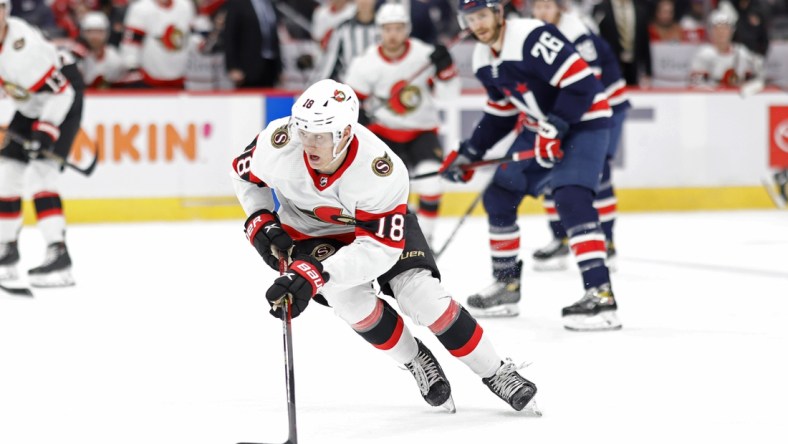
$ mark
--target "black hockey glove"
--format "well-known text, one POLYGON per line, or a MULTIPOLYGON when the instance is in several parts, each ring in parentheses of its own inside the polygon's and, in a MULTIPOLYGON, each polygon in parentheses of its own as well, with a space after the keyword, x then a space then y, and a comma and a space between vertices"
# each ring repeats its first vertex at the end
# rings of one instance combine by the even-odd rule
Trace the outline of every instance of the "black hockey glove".
POLYGON ((466 141, 462 141, 458 149, 449 153, 439 169, 442 177, 447 180, 458 183, 465 183, 471 180, 474 174, 474 170, 463 170, 462 166, 481 159, 482 155, 466 141))
POLYGON ((39 159, 44 157, 43 152, 46 151, 52 152, 54 149, 54 139, 47 133, 40 130, 33 130, 30 139, 23 144, 27 154, 30 159, 39 159))
POLYGON ((434 65, 436 70, 437 77, 442 80, 446 80, 452 77, 455 71, 452 58, 450 53, 446 47, 436 43, 435 50, 430 54, 429 58, 434 65))
POLYGON ((244 225, 245 231, 247 238, 263 258, 267 265, 273 269, 279 272, 279 258, 284 257, 289 263, 290 255, 294 246, 293 239, 282 228, 278 216, 270 211, 264 209, 256 212, 249 216, 244 225))
POLYGON ((329 279, 328 275, 323 273, 323 266, 317 259, 306 255, 299 255, 290 266, 285 274, 276 279, 265 295, 272 308, 269 313, 276 317, 281 318, 282 314, 281 304, 287 295, 291 295, 291 315, 294 319, 305 309, 310 301, 329 279))

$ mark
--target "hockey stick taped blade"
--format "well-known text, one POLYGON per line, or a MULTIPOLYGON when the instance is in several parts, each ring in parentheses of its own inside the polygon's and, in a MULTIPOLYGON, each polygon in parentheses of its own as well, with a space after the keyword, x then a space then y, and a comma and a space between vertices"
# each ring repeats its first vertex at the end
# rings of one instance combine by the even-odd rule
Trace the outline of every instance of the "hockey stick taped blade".
POLYGON ((12 295, 17 296, 32 297, 34 296, 32 292, 29 288, 21 288, 7 287, 3 285, 0 285, 0 290, 12 295))

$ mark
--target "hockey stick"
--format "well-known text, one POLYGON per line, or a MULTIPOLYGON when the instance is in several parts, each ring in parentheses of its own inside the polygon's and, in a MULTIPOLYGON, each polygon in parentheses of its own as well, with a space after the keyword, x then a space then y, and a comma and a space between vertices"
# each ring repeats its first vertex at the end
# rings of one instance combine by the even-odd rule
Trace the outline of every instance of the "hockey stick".
MULTIPOLYGON (((95 169, 98 161, 99 153, 98 149, 96 149, 94 158, 89 166, 85 168, 82 168, 70 162, 66 159, 50 151, 40 151, 40 154, 47 158, 56 162, 63 167, 69 167, 86 176, 90 176, 95 169)), ((6 133, 10 139, 24 146, 29 141, 22 136, 10 131, 6 131, 6 133)))
POLYGON ((439 258, 447 248, 454 238, 461 227, 470 215, 478 205, 481 200, 484 193, 483 189, 474 199, 469 207, 460 219, 455 227, 444 243, 442 247, 435 252, 434 255, 435 260, 438 260, 439 258))
POLYGON ((1 284, 0 285, 0 290, 4 291, 11 295, 16 296, 33 297, 32 291, 28 288, 23 287, 19 288, 11 287, 7 287, 1 284))
MULTIPOLYGON (((527 160, 533 158, 535 154, 533 150, 524 150, 515 152, 506 156, 497 158, 482 160, 460 165, 458 166, 464 171, 475 169, 482 166, 527 160)), ((425 173, 413 176, 410 177, 410 180, 417 180, 436 176, 441 174, 441 171, 432 171, 434 172, 425 173)))
MULTIPOLYGON (((281 304, 282 312, 283 338, 285 357, 285 375, 287 395, 289 430, 289 435, 287 441, 283 444, 297 444, 296 415, 293 350, 292 339, 292 328, 291 324, 292 316, 290 309, 291 302, 290 297, 282 298, 281 304)), ((281 276, 285 273, 287 266, 287 258, 283 255, 280 259, 279 267, 281 276)), ((238 443, 241 444, 259 444, 257 443, 238 443)))

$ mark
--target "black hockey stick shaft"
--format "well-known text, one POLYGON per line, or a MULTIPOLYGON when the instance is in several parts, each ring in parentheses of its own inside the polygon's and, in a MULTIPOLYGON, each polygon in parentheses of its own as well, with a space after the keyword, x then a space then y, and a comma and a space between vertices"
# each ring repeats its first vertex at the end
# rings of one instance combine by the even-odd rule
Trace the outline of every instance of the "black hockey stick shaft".
POLYGON ((0 285, 0 290, 1 290, 15 296, 33 297, 33 293, 29 288, 21 287, 7 287, 1 284, 0 285))
POLYGON ((439 258, 451 243, 459 230, 470 215, 478 205, 482 198, 484 191, 485 190, 481 190, 474 199, 469 207, 460 219, 453 230, 440 249, 439 249, 434 253, 434 257, 437 261, 439 258))
MULTIPOLYGON (((283 444, 297 444, 296 411, 294 368, 293 350, 292 339, 292 314, 290 308, 291 298, 287 297, 282 303, 282 315, 283 337, 285 364, 285 374, 287 398, 289 431, 288 440, 283 444)), ((284 274, 287 268, 287 257, 283 254, 279 263, 280 275, 284 274)), ((254 444, 252 443, 238 443, 241 444, 254 444)))
MULTIPOLYGON (((65 167, 70 168, 86 176, 90 176, 95 169, 98 162, 99 150, 96 148, 94 158, 89 166, 85 168, 82 168, 70 162, 66 159, 50 151, 41 151, 41 154, 48 159, 52 160, 65 167)), ((20 135, 10 131, 5 131, 9 138, 24 146, 29 141, 20 135)))
MULTIPOLYGON (((471 162, 467 164, 459 165, 460 168, 464 171, 471 170, 482 166, 491 165, 495 165, 503 163, 525 160, 533 158, 535 154, 533 150, 526 150, 524 151, 518 151, 502 157, 471 162)), ((427 173, 411 176, 409 180, 417 180, 436 176, 442 173, 440 170, 427 173)))

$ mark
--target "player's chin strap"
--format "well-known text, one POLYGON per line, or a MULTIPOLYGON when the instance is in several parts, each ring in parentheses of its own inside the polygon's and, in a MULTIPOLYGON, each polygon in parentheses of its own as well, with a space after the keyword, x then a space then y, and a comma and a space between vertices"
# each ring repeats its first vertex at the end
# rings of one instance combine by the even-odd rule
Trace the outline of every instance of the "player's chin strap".
POLYGON ((353 133, 351 132, 347 140, 347 141, 339 152, 337 152, 337 147, 339 147, 339 143, 335 144, 332 153, 332 157, 333 155, 332 161, 327 165, 330 165, 337 161, 348 148, 352 141, 353 137, 353 133))

